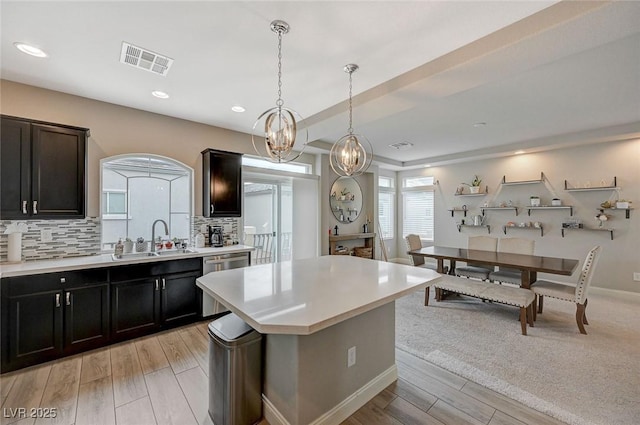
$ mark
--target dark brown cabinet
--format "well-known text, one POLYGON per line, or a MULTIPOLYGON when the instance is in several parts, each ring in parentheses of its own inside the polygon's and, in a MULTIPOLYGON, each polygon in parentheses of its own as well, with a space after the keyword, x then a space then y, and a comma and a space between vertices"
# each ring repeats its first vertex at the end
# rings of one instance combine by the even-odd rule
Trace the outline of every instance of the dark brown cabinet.
POLYGON ((115 268, 112 272, 111 298, 112 302, 112 339, 117 340, 129 339, 156 331, 162 327, 182 324, 194 321, 201 315, 201 291, 197 288, 195 280, 201 275, 201 259, 189 259, 163 262, 149 265, 134 265, 115 268))
POLYGON ((242 212, 242 154, 221 151, 210 149, 202 151, 203 169, 203 215, 206 217, 240 217, 242 212))
POLYGON ((83 218, 85 214, 85 157, 88 129, 53 124, 12 117, 2 116, 0 134, 1 188, 1 219, 22 219, 83 218))
POLYGON ((109 312, 107 271, 100 269, 85 271, 57 273, 2 279, 2 372, 8 371, 104 345, 109 339, 109 312))

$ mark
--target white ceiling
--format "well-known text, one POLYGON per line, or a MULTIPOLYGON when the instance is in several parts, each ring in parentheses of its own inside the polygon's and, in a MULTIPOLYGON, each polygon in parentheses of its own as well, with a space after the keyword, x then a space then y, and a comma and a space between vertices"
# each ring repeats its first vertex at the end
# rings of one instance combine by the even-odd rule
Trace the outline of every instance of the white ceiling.
POLYGON ((326 149, 347 131, 348 76, 341 70, 346 63, 357 63, 361 69, 354 74, 354 130, 367 136, 381 165, 392 169, 464 160, 468 158, 512 154, 517 148, 531 151, 640 136, 640 2, 468 1, 376 1, 296 1, 97 2, 1 1, 1 77, 5 79, 248 133, 260 113, 274 105, 277 97, 276 72, 277 39, 268 26, 273 19, 287 20, 292 30, 283 38, 283 96, 285 104, 304 116, 314 151, 326 149), (165 78, 118 62, 123 40, 172 58, 175 62, 165 78), (50 54, 45 60, 21 54, 12 44, 19 41, 34 44, 50 54), (404 140, 415 144, 410 150, 396 150, 387 146, 404 140), (150 96, 153 89, 168 92, 171 99, 163 100, 150 96), (247 112, 239 114, 230 111, 232 105, 243 105, 247 112), (477 122, 485 122, 487 126, 473 127, 477 122))

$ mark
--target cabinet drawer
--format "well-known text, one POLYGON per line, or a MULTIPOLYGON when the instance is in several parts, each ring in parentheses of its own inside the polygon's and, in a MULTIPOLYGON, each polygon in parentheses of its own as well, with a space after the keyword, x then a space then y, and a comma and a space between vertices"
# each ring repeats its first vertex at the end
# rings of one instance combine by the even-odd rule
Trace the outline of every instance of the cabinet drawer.
POLYGON ((3 285, 8 285, 9 295, 14 296, 24 295, 41 292, 95 284, 108 282, 108 269, 89 269, 87 270, 50 273, 3 279, 3 285))
POLYGON ((147 278, 153 276, 157 276, 175 273, 194 271, 200 271, 202 266, 202 262, 201 258, 190 258, 188 259, 174 260, 134 265, 128 265, 111 268, 111 282, 119 282, 147 278))

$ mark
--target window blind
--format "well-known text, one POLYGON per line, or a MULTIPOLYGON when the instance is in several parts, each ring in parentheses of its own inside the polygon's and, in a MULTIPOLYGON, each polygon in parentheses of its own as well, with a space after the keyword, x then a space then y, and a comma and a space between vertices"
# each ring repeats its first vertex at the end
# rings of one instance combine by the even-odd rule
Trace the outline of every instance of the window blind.
POLYGON ((409 234, 415 234, 419 235, 421 239, 433 241, 434 237, 434 193, 431 189, 427 191, 412 191, 403 193, 403 237, 409 234))
POLYGON ((380 227, 381 235, 383 239, 394 239, 394 193, 386 191, 379 191, 378 198, 379 216, 378 216, 380 227))

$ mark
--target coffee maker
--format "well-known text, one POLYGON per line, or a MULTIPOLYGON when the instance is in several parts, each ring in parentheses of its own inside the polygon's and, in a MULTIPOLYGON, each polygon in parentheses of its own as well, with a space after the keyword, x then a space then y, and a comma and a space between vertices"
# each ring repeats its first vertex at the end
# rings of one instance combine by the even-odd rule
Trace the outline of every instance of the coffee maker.
POLYGON ((223 238, 223 231, 222 226, 209 226, 209 242, 210 246, 215 247, 223 247, 224 243, 223 238))

